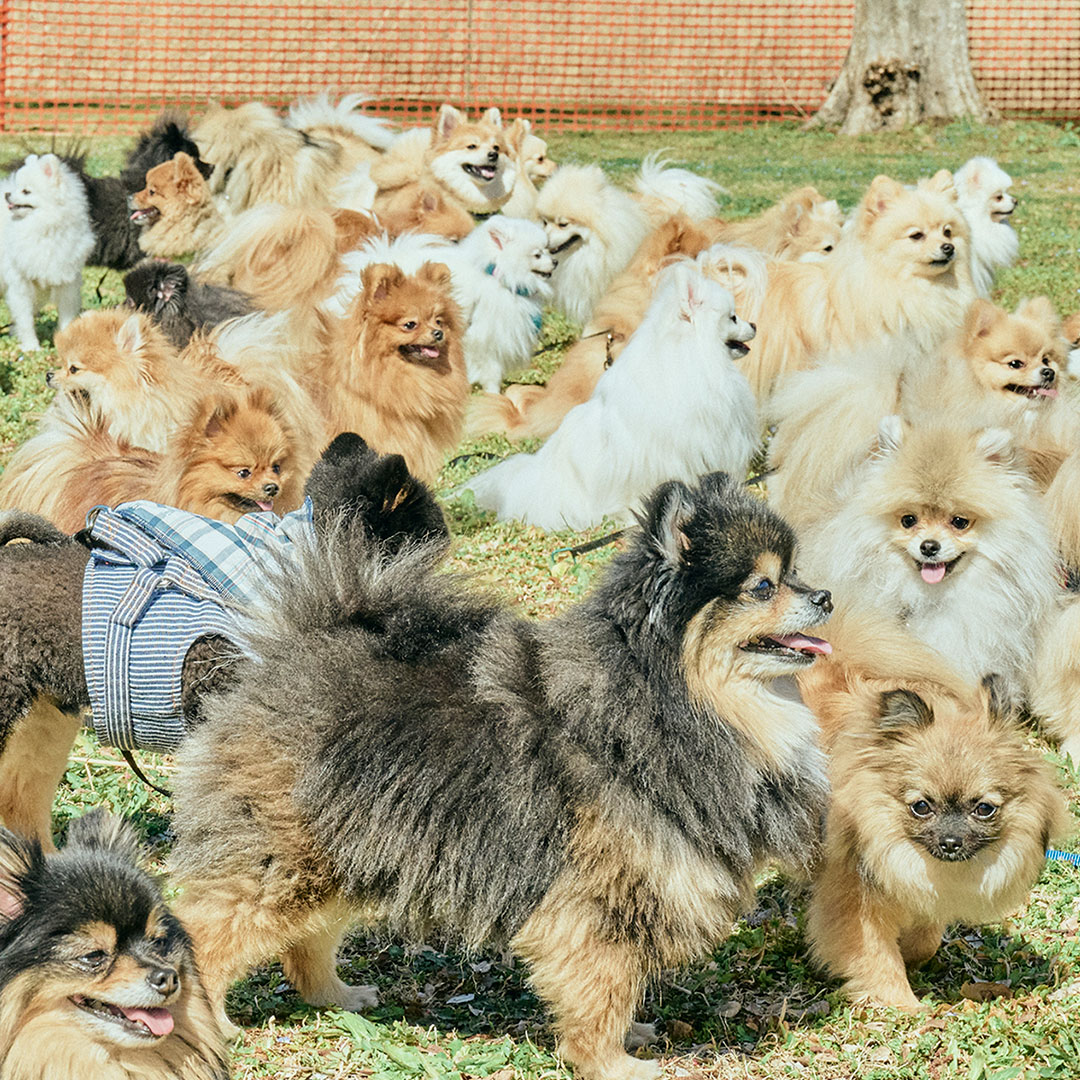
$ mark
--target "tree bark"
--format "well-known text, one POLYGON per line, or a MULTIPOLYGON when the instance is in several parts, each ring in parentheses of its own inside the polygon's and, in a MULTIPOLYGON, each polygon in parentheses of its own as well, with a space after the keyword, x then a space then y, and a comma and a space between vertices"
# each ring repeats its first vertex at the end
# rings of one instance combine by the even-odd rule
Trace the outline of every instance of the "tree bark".
POLYGON ((951 120, 967 116, 984 122, 993 117, 975 82, 970 63, 965 0, 856 0, 852 41, 844 65, 826 101, 806 126, 837 127, 842 134, 863 134, 886 130, 898 130, 927 119, 951 120))

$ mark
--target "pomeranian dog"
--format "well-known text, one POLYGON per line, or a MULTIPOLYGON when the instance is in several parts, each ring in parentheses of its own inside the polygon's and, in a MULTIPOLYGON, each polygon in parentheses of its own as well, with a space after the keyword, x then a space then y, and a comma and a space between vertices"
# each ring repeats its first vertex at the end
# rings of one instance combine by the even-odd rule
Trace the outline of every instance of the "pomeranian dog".
POLYGON ((285 120, 287 124, 313 140, 338 142, 342 149, 342 169, 348 171, 361 164, 377 161, 393 142, 398 132, 391 122, 365 114, 358 109, 370 100, 366 95, 358 93, 346 94, 335 104, 326 93, 294 101, 288 109, 285 120))
POLYGON ((548 234, 548 246, 559 265, 552 279, 553 306, 584 326, 589 322, 596 304, 630 262, 639 246, 650 231, 650 221, 644 209, 630 194, 615 186, 597 165, 581 166, 563 165, 546 182, 538 198, 536 211, 548 234))
POLYGON ((153 1080, 229 1080, 226 1043, 203 992, 187 932, 167 907, 157 884, 139 865, 139 843, 129 826, 103 812, 94 812, 72 822, 64 851, 45 855, 37 843, 0 829, 0 1076, 5 1080, 51 1080, 92 1076, 97 1080, 126 1080, 135 1075, 153 1080))
POLYGON ((670 267, 643 322, 616 363, 600 379, 591 399, 571 410, 553 435, 535 454, 517 454, 469 480, 463 487, 472 491, 479 506, 494 511, 501 520, 515 518, 546 529, 585 529, 610 516, 625 523, 653 487, 667 478, 693 482, 701 473, 720 468, 742 479, 761 439, 754 395, 734 362, 746 355, 755 328, 737 316, 731 294, 688 263, 670 267))
POLYGON ((177 773, 174 870, 205 986, 219 1009, 228 983, 253 964, 279 953, 288 978, 308 1002, 357 1009, 376 1003, 371 988, 346 986, 335 974, 335 953, 342 931, 356 918, 384 920, 409 934, 452 933, 474 947, 485 941, 508 943, 530 965, 532 985, 553 1011, 563 1054, 580 1075, 602 1080, 656 1076, 657 1064, 629 1058, 622 1046, 649 975, 692 959, 725 933, 753 893, 755 871, 773 859, 797 867, 813 859, 826 795, 823 761, 810 711, 769 684, 811 664, 829 645, 803 632, 829 613, 829 595, 804 585, 793 573, 793 534, 762 502, 719 473, 693 486, 666 483, 647 499, 640 526, 587 601, 546 622, 526 622, 451 575, 434 573, 424 548, 388 563, 343 529, 296 573, 277 580, 274 597, 247 630, 256 662, 236 692, 209 705, 212 715, 185 743, 177 773))
POLYGON ((469 386, 464 363, 460 312, 452 296, 450 269, 439 263, 424 263, 415 274, 406 274, 398 266, 376 263, 363 270, 361 290, 342 320, 335 320, 328 346, 310 375, 331 434, 343 431, 358 431, 378 452, 402 454, 411 472, 426 482, 433 480, 443 465, 445 454, 457 444, 461 435, 469 386))
POLYGON ((174 347, 183 349, 196 331, 211 328, 224 321, 251 313, 255 308, 249 296, 237 290, 205 283, 191 277, 185 265, 148 258, 126 274, 124 284, 128 305, 151 316, 174 347))
MULTIPOLYGON (((90 702, 83 655, 83 586, 88 557, 87 548, 40 517, 15 511, 0 515, 0 643, 0 819, 14 829, 51 848, 51 809, 56 787, 65 770, 70 749, 81 724, 80 713, 90 702)), ((354 433, 342 433, 327 448, 312 469, 303 490, 311 500, 315 533, 322 535, 340 527, 343 520, 358 524, 389 558, 416 541, 449 548, 449 533, 440 507, 424 484, 409 474, 400 455, 378 456, 354 433)), ((203 698, 232 684, 240 653, 217 625, 194 638, 176 675, 185 728, 201 722, 203 698)))
POLYGON ((55 337, 59 364, 47 374, 48 384, 60 393, 79 396, 92 411, 104 419, 117 440, 161 453, 176 427, 193 414, 196 404, 205 393, 205 379, 189 366, 178 361, 178 352, 151 316, 125 308, 89 310, 55 337))
POLYGON ((960 328, 940 348, 929 351, 906 335, 868 343, 855 350, 824 354, 816 366, 790 376, 771 398, 768 418, 777 428, 768 448, 769 500, 798 530, 833 513, 849 477, 875 450, 880 417, 898 412, 910 417, 953 414, 1008 429, 1026 452, 1039 458, 1075 443, 1076 413, 1058 394, 1065 345, 1054 307, 1044 296, 1022 301, 1012 314, 980 298, 970 304, 960 328))
POLYGON ((373 208, 378 215, 388 205, 401 206, 403 198, 412 198, 416 192, 434 187, 451 201, 470 213, 489 214, 499 210, 510 198, 519 171, 513 161, 499 109, 489 108, 479 120, 470 121, 465 114, 449 104, 442 104, 430 131, 407 132, 390 146, 382 159, 370 168, 370 177, 378 189, 373 208))
POLYGON ((845 218, 836 200, 828 200, 812 186, 805 186, 790 193, 774 206, 757 216, 740 220, 726 220, 715 225, 713 239, 719 242, 747 245, 771 257, 787 261, 821 261, 832 251, 840 239, 845 218))
POLYGON ((193 162, 204 178, 210 176, 211 166, 199 159, 197 146, 191 137, 187 117, 182 112, 166 107, 154 121, 150 129, 141 133, 128 156, 120 176, 125 191, 132 195, 145 187, 148 172, 159 165, 173 161, 177 154, 183 153, 193 162))
POLYGON ((511 154, 517 167, 517 174, 510 199, 502 208, 502 213, 509 217, 535 220, 539 185, 554 172, 557 163, 549 156, 547 142, 534 132, 530 120, 518 116, 507 126, 506 133, 511 154))
POLYGON ((935 348, 962 323, 965 311, 976 295, 971 280, 967 225, 956 201, 951 175, 945 169, 912 190, 885 176, 875 177, 832 253, 824 261, 808 263, 776 262, 769 265, 769 287, 758 309, 746 307, 747 316, 760 325, 759 339, 744 369, 760 401, 765 401, 783 377, 809 366, 814 358, 828 350, 853 349, 885 334, 907 334, 925 349, 935 348))
POLYGON ((989 297, 996 271, 1012 265, 1017 258, 1019 246, 1018 237, 1011 225, 1010 218, 1018 201, 1008 190, 1012 184, 1012 178, 989 157, 974 157, 961 167, 954 176, 959 204, 967 221, 971 236, 972 272, 975 287, 980 296, 989 297))
POLYGON ((684 168, 677 167, 658 150, 647 154, 634 180, 634 193, 639 203, 645 210, 653 227, 658 226, 675 214, 681 214, 696 222, 714 218, 717 210, 716 198, 724 190, 718 183, 684 168))
POLYGON ((913 636, 935 649, 972 685, 989 673, 1004 677, 1012 695, 1022 698, 1033 670, 1035 637, 1056 590, 1056 557, 1043 505, 1008 432, 1003 429, 966 430, 953 416, 927 420, 914 426, 893 415, 880 423, 878 454, 855 474, 847 495, 836 512, 801 534, 801 565, 836 591, 841 603, 873 604, 882 619, 899 620, 913 636))
POLYGON ((58 310, 58 328, 62 330, 77 317, 81 308, 82 269, 95 245, 86 192, 77 174, 54 154, 28 155, 23 164, 0 184, 5 199, 0 236, 0 281, 11 315, 20 349, 35 350, 40 348, 35 326, 35 316, 42 294, 50 295, 58 310))
POLYGON ((174 258, 205 250, 218 240, 225 228, 224 220, 213 200, 209 186, 195 159, 183 152, 178 152, 172 159, 149 169, 145 176, 145 186, 130 197, 131 221, 140 228, 139 245, 149 255, 164 258, 174 258))
POLYGON ((869 614, 852 625, 846 618, 829 632, 835 651, 822 661, 823 669, 799 674, 804 699, 821 720, 832 788, 823 856, 814 874, 807 930, 815 957, 845 982, 845 991, 853 1000, 908 1009, 919 1006, 906 972, 932 958, 949 923, 979 924, 998 921, 1023 904, 1042 867, 1050 840, 1066 830, 1065 805, 1048 763, 1026 746, 1015 711, 1000 680, 990 675, 978 691, 964 687, 933 652, 869 614))

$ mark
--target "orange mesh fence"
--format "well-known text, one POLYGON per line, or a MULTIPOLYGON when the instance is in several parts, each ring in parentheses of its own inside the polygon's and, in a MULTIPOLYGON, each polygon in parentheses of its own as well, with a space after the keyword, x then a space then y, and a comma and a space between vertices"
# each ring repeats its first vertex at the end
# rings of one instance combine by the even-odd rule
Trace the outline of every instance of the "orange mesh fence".
MULTIPOLYGON (((362 91, 372 98, 366 111, 409 122, 426 121, 442 100, 473 108, 497 104, 513 115, 530 116, 550 129, 708 129, 806 117, 820 105, 843 62, 852 31, 853 5, 849 0, 386 0, 272 2, 230 0, 0 0, 0 130, 129 133, 139 129, 165 104, 199 109, 211 97, 230 103, 255 98, 279 104, 313 93, 362 91)), ((1075 0, 969 0, 969 29, 975 73, 990 103, 1009 115, 1070 116, 1080 115, 1080 7, 1075 0)))

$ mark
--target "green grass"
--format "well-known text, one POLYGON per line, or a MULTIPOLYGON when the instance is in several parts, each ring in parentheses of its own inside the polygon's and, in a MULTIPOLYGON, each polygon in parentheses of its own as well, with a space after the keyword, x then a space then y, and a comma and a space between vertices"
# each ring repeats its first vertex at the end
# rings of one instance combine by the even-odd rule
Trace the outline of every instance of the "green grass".
MULTIPOLYGON (((755 910, 710 957, 688 969, 667 973, 650 989, 640 1016, 659 1021, 663 1033, 655 1048, 672 1076, 841 1078, 963 1077, 967 1080, 1076 1077, 1080 1048, 1074 1019, 1080 1006, 1080 871, 1064 863, 1048 864, 1027 907, 1007 926, 956 929, 914 984, 928 1006, 916 1016, 851 1008, 808 961, 802 930, 803 905, 799 887, 772 876, 763 880, 755 910), (1007 987, 1007 994, 985 1002, 970 1000, 987 981, 1007 987)), ((384 1005, 364 1018, 306 1008, 283 980, 279 965, 263 967, 232 990, 230 1008, 247 1031, 234 1053, 237 1078, 436 1077, 563 1077, 543 1009, 529 989, 522 967, 503 955, 462 956, 435 940, 420 949, 381 935, 358 935, 343 950, 343 978, 378 985, 384 1005)), ((755 213, 792 188, 809 182, 850 208, 874 175, 883 172, 908 182, 981 153, 996 157, 1015 179, 1022 260, 1001 277, 998 298, 1010 306, 1023 297, 1045 292, 1064 314, 1079 309, 1080 139, 1071 128, 1008 122, 992 128, 963 124, 853 140, 777 126, 744 131, 657 136, 567 135, 551 139, 551 154, 560 161, 598 161, 615 176, 628 179, 648 151, 659 148, 724 185, 723 213, 733 217, 755 213)), ((607 547, 574 560, 552 552, 602 532, 554 534, 494 522, 463 501, 448 507, 455 542, 453 562, 537 616, 554 614, 583 593, 613 551, 607 547)), ((117 754, 82 736, 56 805, 57 826, 91 806, 106 805, 133 818, 162 866, 170 844, 169 801, 133 779, 117 754)), ((49 395, 42 380, 51 352, 22 357, 11 338, 0 334, 0 463, 30 432, 49 395)), ((557 363, 575 328, 552 316, 545 324, 544 352, 527 378, 540 382, 557 363)), ((122 299, 119 275, 87 271, 83 299, 89 308, 122 299)), ((90 143, 92 171, 116 170, 127 144, 124 139, 90 143)), ((489 461, 471 456, 443 471, 443 494, 489 461)), ((508 442, 492 437, 460 446, 462 455, 508 453, 508 442)), ((168 786, 170 762, 144 754, 152 774, 168 786)), ((50 341, 55 313, 47 310, 38 322, 43 341, 50 341)), ((1061 775, 1077 810, 1075 776, 1062 769, 1061 775)), ((4 152, 25 149, 11 140, 0 140, 4 152)))

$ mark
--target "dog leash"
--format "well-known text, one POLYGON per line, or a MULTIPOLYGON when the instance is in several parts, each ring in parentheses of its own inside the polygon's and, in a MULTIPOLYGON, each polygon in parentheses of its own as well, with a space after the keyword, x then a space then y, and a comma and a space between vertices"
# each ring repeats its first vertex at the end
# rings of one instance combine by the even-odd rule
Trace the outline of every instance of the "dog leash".
POLYGON ((172 792, 159 786, 147 777, 141 769, 130 750, 124 748, 120 748, 120 753, 126 762, 138 778, 149 787, 168 798, 172 798, 172 792))
POLYGON ((1047 860, 1062 861, 1067 862, 1075 866, 1080 867, 1080 854, 1064 852, 1056 849, 1050 849, 1045 852, 1047 860))

